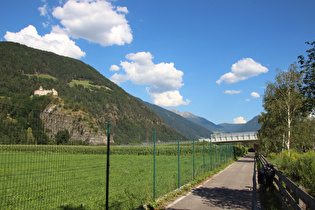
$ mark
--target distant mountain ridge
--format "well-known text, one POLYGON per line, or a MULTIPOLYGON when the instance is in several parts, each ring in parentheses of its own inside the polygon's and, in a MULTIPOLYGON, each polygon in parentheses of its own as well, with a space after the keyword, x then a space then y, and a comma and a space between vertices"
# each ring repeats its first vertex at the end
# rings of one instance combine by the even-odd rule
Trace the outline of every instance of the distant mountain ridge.
POLYGON ((241 124, 225 123, 220 123, 219 125, 223 127, 224 128, 224 132, 228 133, 232 133, 239 132, 239 129, 242 129, 240 128, 246 124, 241 124))
POLYGON ((197 116, 188 112, 182 112, 172 109, 170 111, 175 113, 198 125, 199 125, 213 132, 222 132, 224 131, 224 127, 215 124, 202 117, 197 116))
POLYGON ((202 117, 197 116, 188 112, 181 112, 177 110, 172 109, 170 111, 179 115, 205 128, 214 132, 223 132, 227 133, 236 132, 243 132, 258 131, 261 127, 261 126, 258 121, 258 116, 256 116, 245 124, 240 124, 222 123, 217 125, 210 121, 202 117))
POLYGON ((170 111, 181 116, 185 118, 198 118, 198 116, 192 114, 192 113, 185 111, 186 112, 181 112, 177 110, 174 109, 170 110, 170 111))
POLYGON ((258 115, 251 119, 251 120, 244 124, 235 124, 223 123, 218 125, 220 125, 225 128, 226 132, 251 132, 260 130, 261 126, 261 125, 258 121, 258 115))
POLYGON ((155 112, 162 118, 165 123, 175 130, 179 132, 190 139, 196 138, 194 139, 203 138, 207 138, 213 133, 212 131, 185 118, 184 116, 189 117, 193 117, 195 116, 188 112, 183 113, 184 117, 171 111, 165 109, 156 105, 146 102, 142 102, 149 108, 155 112))
POLYGON ((261 125, 258 120, 258 116, 255 116, 255 117, 242 126, 238 131, 241 132, 253 131, 257 131, 260 130, 261 126, 261 125))

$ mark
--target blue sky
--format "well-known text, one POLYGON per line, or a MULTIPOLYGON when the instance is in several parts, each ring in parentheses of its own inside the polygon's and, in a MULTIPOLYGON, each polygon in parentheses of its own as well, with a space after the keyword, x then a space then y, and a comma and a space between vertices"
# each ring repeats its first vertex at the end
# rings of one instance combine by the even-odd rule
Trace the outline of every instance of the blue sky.
POLYGON ((315 1, 311 0, 197 0, 193 1, 183 0, 118 0, 114 1, 96 0, 12 0, 0 2, 0 40, 18 42, 36 48, 79 59, 93 67, 106 77, 115 82, 127 92, 146 101, 156 104, 168 109, 187 111, 216 123, 244 123, 262 112, 262 99, 266 82, 273 82, 277 68, 284 70, 297 60, 297 56, 304 54, 308 47, 305 42, 315 40, 314 13, 315 1))

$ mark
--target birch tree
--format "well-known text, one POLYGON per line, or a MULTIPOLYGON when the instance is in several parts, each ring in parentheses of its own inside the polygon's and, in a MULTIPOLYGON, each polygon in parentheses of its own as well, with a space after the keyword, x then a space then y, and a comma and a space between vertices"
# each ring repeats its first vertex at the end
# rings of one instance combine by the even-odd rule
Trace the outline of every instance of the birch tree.
POLYGON ((270 137, 265 138, 265 141, 274 141, 274 138, 278 143, 282 141, 282 150, 284 149, 291 150, 292 131, 293 127, 297 122, 303 118, 302 108, 303 106, 303 98, 300 93, 300 89, 303 83, 302 77, 301 73, 297 70, 297 66, 293 63, 286 72, 277 68, 277 73, 274 83, 267 83, 267 85, 263 99, 264 104, 263 106, 266 112, 262 114, 259 118, 262 125, 260 133, 260 138, 264 135, 270 137), (274 136, 270 136, 271 133, 274 136))

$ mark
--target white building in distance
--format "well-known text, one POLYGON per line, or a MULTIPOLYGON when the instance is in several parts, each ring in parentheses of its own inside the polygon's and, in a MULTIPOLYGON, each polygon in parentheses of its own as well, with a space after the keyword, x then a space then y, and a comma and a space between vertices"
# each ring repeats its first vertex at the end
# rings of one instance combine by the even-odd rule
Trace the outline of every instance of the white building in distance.
POLYGON ((43 86, 40 86, 39 90, 35 90, 34 92, 34 96, 35 95, 43 96, 51 93, 53 96, 58 96, 58 92, 54 89, 50 90, 45 90, 41 87, 43 86))

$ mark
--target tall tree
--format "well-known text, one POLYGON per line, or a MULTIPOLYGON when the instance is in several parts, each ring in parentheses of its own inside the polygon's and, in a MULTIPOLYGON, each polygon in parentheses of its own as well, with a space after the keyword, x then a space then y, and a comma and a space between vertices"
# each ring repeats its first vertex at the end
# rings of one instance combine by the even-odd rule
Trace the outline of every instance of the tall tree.
POLYGON ((63 131, 58 131, 56 135, 55 136, 55 140, 58 145, 61 144, 67 144, 70 138, 70 135, 68 130, 61 130, 63 131))
POLYGON ((32 132, 32 128, 30 126, 27 130, 27 144, 34 144, 35 143, 35 139, 32 132))
POLYGON ((274 83, 268 83, 266 88, 265 93, 263 100, 264 103, 263 106, 266 112, 267 113, 262 113, 258 120, 262 123, 262 127, 259 134, 260 138, 264 139, 266 147, 277 147, 273 149, 279 150, 280 144, 283 150, 285 148, 289 151, 291 147, 292 133, 293 126, 304 116, 302 112, 303 102, 303 98, 300 92, 300 88, 303 82, 301 73, 297 69, 298 67, 294 64, 292 64, 287 71, 283 71, 277 68, 277 73, 274 83), (281 143, 281 139, 282 141, 282 146, 281 143), (275 142, 271 142, 275 140, 275 142))
POLYGON ((307 42, 305 43, 312 46, 314 46, 306 51, 307 55, 307 59, 306 60, 302 54, 298 57, 303 76, 303 80, 304 84, 303 88, 301 90, 304 95, 306 99, 306 106, 305 106, 310 112, 314 112, 315 106, 315 41, 311 43, 307 42))

